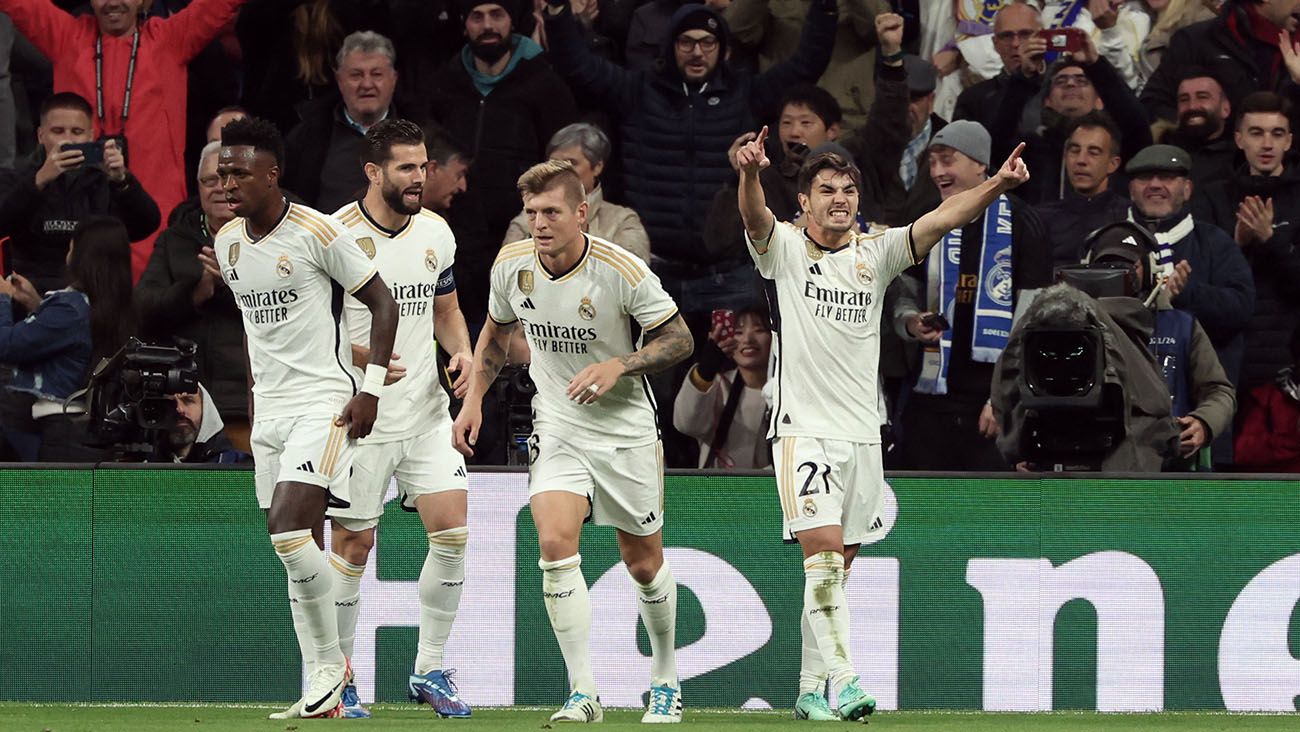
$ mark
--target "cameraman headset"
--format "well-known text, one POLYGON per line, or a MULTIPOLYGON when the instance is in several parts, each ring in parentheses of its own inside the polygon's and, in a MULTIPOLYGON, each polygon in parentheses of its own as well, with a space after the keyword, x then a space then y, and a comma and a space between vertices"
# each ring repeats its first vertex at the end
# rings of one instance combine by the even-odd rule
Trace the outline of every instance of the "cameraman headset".
MULTIPOLYGON (((1147 308, 1154 311, 1154 329, 1147 344, 1154 357, 1172 396, 1172 413, 1179 426, 1179 459, 1166 462, 1165 470, 1209 469, 1208 446, 1218 434, 1230 427, 1236 406, 1235 392, 1204 329, 1190 312, 1172 308, 1159 262, 1159 244, 1151 233, 1139 224, 1121 220, 1098 229, 1086 238, 1084 264, 1091 268, 1103 267, 1129 270, 1128 291, 1147 308)), ((1113 301, 1127 298, 1103 298, 1099 302, 1108 312, 1126 305, 1113 301)))

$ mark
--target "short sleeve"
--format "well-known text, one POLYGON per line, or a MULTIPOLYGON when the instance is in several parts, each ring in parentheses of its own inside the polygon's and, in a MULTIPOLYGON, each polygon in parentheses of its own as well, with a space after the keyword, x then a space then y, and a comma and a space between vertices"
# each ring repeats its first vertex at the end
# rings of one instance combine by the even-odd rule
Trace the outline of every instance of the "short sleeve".
POLYGON ((328 246, 315 248, 318 263, 326 274, 341 285, 350 294, 354 294, 364 286, 376 275, 377 271, 372 262, 358 243, 355 236, 351 232, 339 225, 339 232, 328 246))
POLYGON ((489 316, 497 323, 503 325, 515 322, 518 318, 509 300, 510 268, 499 262, 492 270, 490 280, 490 290, 488 306, 489 316))
POLYGON ((435 289, 435 296, 451 294, 456 291, 456 285, 453 267, 455 260, 456 243, 450 228, 443 224, 445 241, 439 263, 440 268, 435 289))
POLYGON ((775 220, 771 234, 764 240, 755 240, 745 230, 746 247, 760 275, 768 280, 773 279, 784 270, 783 261, 788 256, 792 246, 796 252, 802 245, 802 236, 793 225, 775 220))
POLYGON ((624 288, 625 294, 624 299, 627 312, 641 327, 644 332, 649 332, 665 324, 674 318, 678 313, 677 305, 664 289, 658 277, 647 269, 643 278, 635 284, 625 281, 624 288))
POLYGON ((889 228, 877 236, 869 237, 872 254, 875 260, 875 267, 882 286, 886 286, 902 272, 915 264, 913 260, 914 250, 911 225, 904 227, 889 228))

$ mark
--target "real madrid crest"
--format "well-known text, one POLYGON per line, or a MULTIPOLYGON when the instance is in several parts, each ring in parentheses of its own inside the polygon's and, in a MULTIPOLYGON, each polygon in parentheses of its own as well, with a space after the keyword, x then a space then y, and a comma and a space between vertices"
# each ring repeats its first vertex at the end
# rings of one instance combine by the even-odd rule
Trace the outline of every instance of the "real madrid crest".
POLYGON ((374 243, 373 238, 369 237, 357 237, 357 243, 368 258, 373 260, 376 255, 376 247, 374 243))
POLYGON ((286 255, 281 255, 278 259, 276 266, 276 271, 279 277, 284 278, 289 278, 292 274, 293 269, 289 257, 286 255))
POLYGON ((430 248, 425 251, 424 263, 427 269, 431 272, 437 272, 437 259, 434 250, 430 248))
POLYGON ((232 268, 237 263, 240 253, 240 242, 236 241, 230 245, 228 252, 228 263, 232 268))
POLYGON ((824 251, 809 239, 805 238, 806 249, 809 257, 813 262, 818 261, 824 257, 824 251))
POLYGON ((805 498, 802 509, 802 511, 805 517, 812 518, 817 515, 817 508, 813 498, 805 498))
POLYGON ((578 308, 578 313, 581 318, 588 321, 593 320, 596 316, 596 311, 589 297, 584 296, 578 308))
POLYGON ((517 274, 517 285, 519 290, 525 295, 529 295, 533 292, 534 286, 534 274, 532 270, 520 270, 517 274))
POLYGON ((856 264, 856 277, 861 284, 868 287, 872 282, 872 274, 864 263, 860 262, 856 264))

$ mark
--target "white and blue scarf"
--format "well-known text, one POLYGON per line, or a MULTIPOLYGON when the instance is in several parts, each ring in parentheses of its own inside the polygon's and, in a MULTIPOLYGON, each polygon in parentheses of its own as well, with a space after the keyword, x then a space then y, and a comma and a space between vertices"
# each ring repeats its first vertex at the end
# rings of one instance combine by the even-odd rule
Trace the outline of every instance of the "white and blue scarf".
MULTIPOLYGON (((1012 211, 1009 199, 1002 194, 985 211, 979 275, 976 292, 971 352, 972 361, 984 363, 995 363, 1007 343, 1013 320, 1012 239, 1012 211)), ((948 233, 930 253, 927 262, 930 310, 943 314, 950 324, 954 322, 956 290, 960 275, 962 231, 960 227, 948 233)), ((940 395, 948 393, 948 371, 951 361, 952 333, 951 328, 942 334, 937 348, 929 347, 924 351, 921 372, 915 390, 920 393, 940 395)))

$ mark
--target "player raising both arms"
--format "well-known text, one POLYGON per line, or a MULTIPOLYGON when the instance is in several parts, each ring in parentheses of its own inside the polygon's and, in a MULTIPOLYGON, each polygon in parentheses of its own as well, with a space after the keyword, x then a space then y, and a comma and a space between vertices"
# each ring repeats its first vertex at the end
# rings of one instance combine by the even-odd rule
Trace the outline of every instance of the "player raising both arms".
POLYGON ((586 193, 570 162, 550 161, 533 166, 518 181, 533 238, 502 247, 492 270, 488 320, 479 338, 467 397, 453 428, 457 448, 470 455, 482 419, 481 400, 503 366, 511 333, 522 327, 532 353, 530 372, 538 390, 533 400, 534 431, 530 439, 530 507, 539 536, 544 602, 568 670, 571 694, 551 721, 598 722, 603 719, 588 649, 592 613, 578 549, 583 520, 616 527, 620 553, 638 589, 639 609, 652 646, 650 701, 642 722, 681 722, 682 702, 675 661, 676 583, 663 557, 663 464, 653 405, 644 376, 683 361, 693 350, 691 336, 676 307, 645 263, 616 245, 582 233, 587 212, 586 193), (633 330, 644 333, 637 350, 633 330))
POLYGON ((203 249, 203 265, 231 288, 242 314, 253 388, 253 429, 251 437, 258 503, 266 512, 271 541, 286 570, 296 632, 310 672, 307 693, 284 714, 304 717, 337 716, 350 667, 339 645, 331 573, 322 552, 313 541, 311 529, 322 521, 328 505, 346 507, 354 441, 371 432, 397 325, 397 304, 353 236, 335 219, 307 207, 286 202, 278 185, 284 149, 278 130, 265 120, 246 118, 229 123, 223 130, 217 173, 237 217, 218 232, 212 247, 203 249), (352 353, 341 322, 341 293, 351 292, 372 314, 370 360, 360 392, 349 363, 352 353))
MULTIPOLYGON (((350 487, 351 507, 330 511, 340 646, 351 657, 359 611, 361 578, 384 507, 383 500, 391 479, 396 476, 402 508, 419 512, 430 544, 418 582, 420 613, 418 652, 408 686, 412 698, 429 704, 442 717, 469 717, 471 709, 458 698, 441 660, 462 593, 467 526, 467 480, 464 459, 452 446, 448 398, 439 383, 435 341, 451 354, 450 370, 460 374, 455 387, 462 392, 472 362, 468 330, 460 310, 452 268, 456 245, 450 228, 442 217, 422 209, 420 204, 428 157, 421 127, 404 119, 384 119, 366 132, 361 155, 369 184, 363 199, 344 206, 334 214, 349 229, 390 288, 400 310, 393 359, 389 384, 382 389, 383 403, 372 433, 358 444, 350 487)), ((355 298, 346 297, 346 316, 355 358, 363 365, 369 356, 371 319, 367 308, 355 298)), ((345 717, 367 717, 351 684, 344 693, 345 717)))
POLYGON ((944 235, 974 219, 1003 194, 1029 178, 1019 146, 994 177, 972 190, 953 196, 909 226, 866 234, 855 233, 861 175, 854 163, 832 152, 814 155, 800 168, 798 198, 808 228, 777 222, 766 204, 758 173, 770 163, 764 151, 767 127, 736 154, 740 170, 739 204, 751 255, 767 284, 772 313, 775 360, 773 403, 769 435, 773 442, 774 470, 783 513, 785 539, 799 541, 805 560, 802 668, 795 717, 814 720, 857 719, 874 711, 875 699, 861 689, 849 655, 849 620, 843 584, 859 545, 880 531, 884 492, 877 377, 881 308, 888 285, 903 269, 921 261, 944 235), (823 693, 827 674, 836 690, 837 709, 832 712, 823 693))

